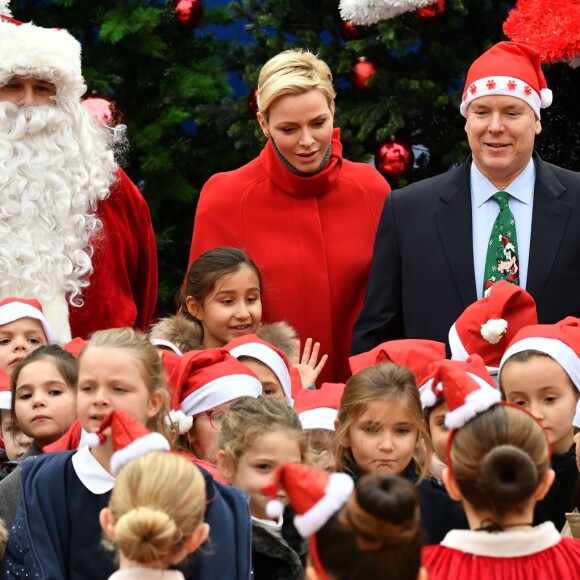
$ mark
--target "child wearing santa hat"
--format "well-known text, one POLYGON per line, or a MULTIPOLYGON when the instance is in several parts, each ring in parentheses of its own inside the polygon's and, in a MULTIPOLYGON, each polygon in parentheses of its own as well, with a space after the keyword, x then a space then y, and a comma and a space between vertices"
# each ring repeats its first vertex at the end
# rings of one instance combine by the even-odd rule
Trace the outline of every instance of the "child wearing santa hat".
POLYGON ((498 580, 514 578, 560 578, 577 577, 580 554, 580 541, 562 537, 551 521, 534 527, 533 514, 535 503, 545 496, 555 476, 550 467, 550 449, 546 434, 540 423, 526 410, 512 403, 498 402, 492 390, 466 373, 461 377, 451 377, 457 370, 450 366, 441 366, 435 390, 441 388, 450 410, 446 419, 448 427, 453 428, 447 446, 447 467, 443 472, 444 481, 451 496, 463 504, 470 526, 470 530, 451 530, 439 545, 427 547, 423 552, 423 561, 431 580, 466 580, 474 578, 493 578, 498 580))
POLYGON ((577 404, 580 397, 580 318, 568 317, 556 324, 528 326, 520 331, 513 339, 501 360, 499 375, 499 384, 506 400, 525 407, 540 420, 548 435, 552 452, 552 467, 556 473, 555 483, 542 501, 538 502, 534 516, 534 523, 540 523, 551 520, 559 530, 565 525, 565 512, 570 512, 574 506, 573 496, 578 475, 575 458, 574 428, 573 421, 577 404))
POLYGON ((417 492, 409 481, 392 474, 369 474, 360 478, 355 487, 353 481, 348 475, 340 473, 328 474, 304 465, 284 464, 277 469, 272 482, 262 488, 272 499, 266 508, 274 513, 278 507, 277 495, 284 491, 296 513, 294 524, 302 536, 310 540, 310 562, 306 576, 309 580, 346 580, 354 578, 380 578, 384 580, 423 580, 427 577, 421 566, 421 536, 417 492))
POLYGON ((55 338, 41 306, 40 302, 34 299, 16 298, 8 298, 0 301, 0 369, 11 375, 16 364, 30 352, 35 349, 50 342, 54 342, 55 338))
POLYGON ((262 396, 257 398, 245 398, 233 404, 224 416, 220 437, 218 457, 218 466, 223 476, 234 486, 249 494, 252 520, 252 558, 255 580, 303 578, 307 547, 295 529, 292 520, 293 513, 283 510, 287 502, 283 493, 278 497, 281 501, 280 508, 275 514, 267 512, 266 508, 269 498, 262 490, 262 485, 269 483, 277 467, 284 463, 303 463, 306 451, 303 432, 297 413, 283 401, 275 398, 262 396))

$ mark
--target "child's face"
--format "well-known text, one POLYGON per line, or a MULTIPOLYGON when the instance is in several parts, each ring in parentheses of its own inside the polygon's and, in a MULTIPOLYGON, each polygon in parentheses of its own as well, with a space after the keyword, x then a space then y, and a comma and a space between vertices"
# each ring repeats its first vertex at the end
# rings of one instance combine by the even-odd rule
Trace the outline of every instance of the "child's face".
POLYGON ((440 460, 446 461, 446 453, 447 443, 450 432, 444 423, 445 415, 449 410, 447 403, 444 401, 435 406, 429 415, 429 429, 435 453, 440 460))
POLYGON ((20 427, 26 435, 33 438, 41 447, 52 443, 65 433, 76 419, 76 386, 69 386, 51 360, 40 360, 26 365, 19 373, 15 393, 15 412, 20 427))
POLYGON ((239 360, 245 365, 253 371, 262 385, 263 391, 263 395, 271 397, 278 398, 282 400, 286 400, 286 398, 282 387, 276 375, 271 368, 262 362, 252 357, 242 356, 239 360))
MULTIPOLYGON (((271 498, 262 492, 261 486, 272 481, 273 475, 277 467, 284 463, 302 463, 302 456, 299 442, 293 434, 281 430, 268 433, 256 439, 254 443, 240 458, 231 479, 232 485, 250 494, 250 509, 252 516, 262 519, 270 519, 266 512, 266 505, 271 498)), ((279 499, 285 504, 289 503, 286 494, 281 489, 279 499)))
POLYGON ((573 444, 574 430, 572 423, 578 398, 578 392, 562 367, 552 358, 541 356, 536 356, 524 361, 508 361, 502 369, 501 378, 501 384, 506 400, 523 406, 539 419, 546 430, 551 444, 553 453, 566 453, 573 444))
POLYGON ((364 473, 388 473, 401 474, 411 461, 418 439, 418 429, 413 415, 406 405, 401 402, 380 400, 371 403, 361 415, 353 421, 340 445, 346 448, 350 448, 354 459, 359 469, 364 473))
POLYGON ((19 460, 27 450, 32 440, 23 433, 17 425, 13 423, 10 409, 2 409, 0 412, 1 416, 0 421, 1 431, 1 435, 4 442, 6 454, 9 460, 19 460))
POLYGON ((28 354, 39 347, 47 344, 47 340, 41 322, 35 319, 26 317, 14 321, 0 326, 0 366, 7 374, 12 375, 13 370, 16 363, 28 354))
POLYGON ((262 307, 260 295, 260 284, 256 273, 249 267, 244 265, 237 271, 219 278, 210 294, 206 298, 201 306, 191 296, 187 297, 186 304, 189 312, 202 322, 204 333, 203 348, 222 347, 230 341, 240 336, 255 333, 262 316, 262 307))
POLYGON ((77 393, 77 414, 82 427, 89 432, 95 432, 106 415, 114 409, 123 411, 144 424, 158 413, 163 403, 163 395, 159 392, 150 393, 143 374, 142 364, 132 352, 123 349, 104 346, 91 348, 82 355, 79 364, 79 379, 77 393))
POLYGON ((190 443, 196 456, 209 462, 215 465, 217 460, 218 442, 221 430, 222 421, 225 413, 237 399, 233 400, 194 416, 194 423, 187 435, 190 443))

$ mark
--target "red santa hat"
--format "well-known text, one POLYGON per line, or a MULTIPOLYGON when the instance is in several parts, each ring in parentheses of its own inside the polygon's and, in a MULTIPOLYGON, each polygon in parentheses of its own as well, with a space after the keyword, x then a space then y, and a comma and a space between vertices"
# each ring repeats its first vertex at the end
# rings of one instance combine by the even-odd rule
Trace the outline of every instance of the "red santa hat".
POLYGON ((213 348, 197 351, 189 351, 180 357, 169 376, 169 380, 179 400, 179 409, 189 417, 209 410, 243 396, 257 397, 262 394, 262 386, 254 373, 223 348, 213 348))
POLYGON ((12 397, 11 392, 11 379, 9 375, 4 371, 0 368, 0 410, 10 410, 11 408, 12 397))
POLYGON ((110 427, 112 443, 114 451, 110 463, 112 475, 116 475, 125 464, 152 451, 159 450, 166 451, 170 449, 170 444, 162 434, 150 431, 139 421, 123 411, 113 410, 104 418, 96 432, 88 435, 87 440, 88 447, 94 447, 104 442, 106 438, 103 432, 110 427))
POLYGON ((80 337, 75 337, 75 338, 66 343, 63 347, 63 349, 69 352, 77 359, 84 348, 87 342, 86 340, 80 337))
POLYGON ((568 375, 576 388, 580 391, 580 319, 570 316, 555 324, 543 324, 526 327, 520 330, 510 343, 501 360, 499 370, 500 374, 505 363, 514 354, 528 350, 535 350, 548 355, 560 365, 568 375))
POLYGON ((35 299, 15 298, 8 298, 0 301, 0 326, 10 323, 23 318, 32 318, 41 322, 46 338, 49 343, 55 342, 56 338, 43 312, 42 306, 39 301, 35 299))
POLYGON ((282 351, 271 344, 263 340, 254 334, 239 337, 229 342, 224 348, 229 351, 231 355, 237 359, 243 356, 250 357, 256 359, 269 367, 276 376, 283 390, 285 396, 290 405, 293 403, 292 394, 292 383, 289 371, 289 365, 287 357, 282 351))
POLYGON ((81 44, 65 29, 44 28, 30 23, 22 23, 12 18, 5 4, 0 1, 0 81, 0 85, 13 75, 31 76, 52 82, 57 89, 57 96, 70 98, 78 102, 86 89, 81 70, 81 44))
POLYGON ((415 374, 417 383, 421 383, 426 375, 429 364, 446 357, 446 348, 444 343, 436 341, 419 339, 394 340, 383 343, 369 351, 349 358, 349 362, 352 374, 356 373, 364 368, 384 362, 390 362, 407 368, 415 374))
POLYGON ((334 423, 337 417, 341 398, 345 388, 345 384, 341 383, 323 383, 319 389, 303 389, 295 394, 294 403, 294 407, 299 416, 303 429, 307 430, 316 429, 325 429, 335 431, 334 423))
POLYGON ((467 118, 467 110, 472 101, 482 96, 500 95, 513 96, 526 102, 532 109, 538 118, 540 118, 540 109, 548 107, 552 102, 552 92, 548 88, 541 66, 541 59, 540 54, 536 49, 521 43, 501 41, 495 45, 474 61, 468 72, 464 89, 460 111, 463 116, 467 118))
POLYGON ((477 355, 472 355, 464 361, 444 360, 434 362, 430 367, 430 373, 425 383, 420 386, 421 401, 424 408, 429 408, 436 405, 442 395, 449 408, 449 412, 445 415, 445 425, 452 430, 462 427, 467 421, 501 401, 501 396, 486 368, 482 359, 477 355))
POLYGON ((318 531, 347 501, 354 488, 354 482, 349 475, 342 473, 333 473, 323 472, 303 464, 282 464, 275 472, 272 481, 262 486, 262 491, 273 499, 266 505, 266 512, 269 517, 276 518, 283 514, 284 504, 277 498, 281 489, 285 490, 289 500, 296 514, 294 521, 295 527, 302 536, 306 538, 318 531))
POLYGON ((472 354, 479 354, 483 359, 490 374, 497 374, 502 356, 513 337, 525 326, 537 324, 537 314, 535 302, 531 295, 522 288, 502 279, 490 286, 487 295, 467 307, 452 326, 449 332, 449 342, 451 353, 451 358, 457 360, 465 360, 472 354))

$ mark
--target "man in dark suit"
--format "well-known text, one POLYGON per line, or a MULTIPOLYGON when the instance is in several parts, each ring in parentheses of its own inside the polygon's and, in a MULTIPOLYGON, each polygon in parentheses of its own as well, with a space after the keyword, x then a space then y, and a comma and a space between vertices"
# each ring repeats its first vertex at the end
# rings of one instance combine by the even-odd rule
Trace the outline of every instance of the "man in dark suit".
POLYGON ((507 191, 517 237, 517 266, 509 279, 523 286, 536 300, 540 323, 554 323, 568 315, 580 316, 580 174, 543 162, 533 151, 535 136, 541 132, 540 109, 549 106, 552 99, 541 70, 539 53, 523 44, 502 41, 478 58, 469 69, 460 111, 467 119, 465 127, 472 153, 464 164, 445 173, 392 192, 386 200, 376 237, 372 268, 364 304, 354 329, 352 354, 364 352, 385 341, 402 338, 419 338, 447 341, 449 329, 464 309, 480 297, 495 278, 485 275, 487 250, 499 208, 498 202, 491 197, 498 191, 507 191))

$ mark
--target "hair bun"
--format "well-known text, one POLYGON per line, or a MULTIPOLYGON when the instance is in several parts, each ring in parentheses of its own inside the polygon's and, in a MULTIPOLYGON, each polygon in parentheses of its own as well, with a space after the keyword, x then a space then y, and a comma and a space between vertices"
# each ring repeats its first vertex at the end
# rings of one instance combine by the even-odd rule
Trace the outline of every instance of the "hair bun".
POLYGON ((536 467, 526 452, 519 448, 512 445, 501 445, 490 450, 484 458, 481 464, 478 478, 481 489, 489 498, 493 502, 497 504, 517 504, 529 498, 534 492, 538 485, 538 473, 536 467))

